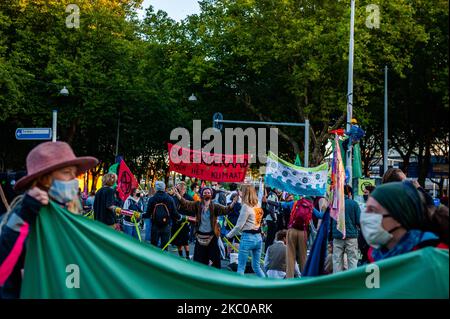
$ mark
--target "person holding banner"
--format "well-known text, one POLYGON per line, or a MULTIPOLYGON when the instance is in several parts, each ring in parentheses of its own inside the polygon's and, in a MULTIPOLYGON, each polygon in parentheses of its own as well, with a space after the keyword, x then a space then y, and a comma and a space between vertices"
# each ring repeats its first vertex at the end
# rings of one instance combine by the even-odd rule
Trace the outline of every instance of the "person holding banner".
POLYGON ((118 206, 115 200, 115 191, 113 187, 116 183, 117 179, 117 175, 113 173, 106 173, 102 178, 102 188, 96 193, 93 206, 94 212, 94 219, 101 222, 106 225, 110 226, 112 228, 116 229, 116 214, 115 212, 118 206))
POLYGON ((237 201, 237 197, 235 197, 231 204, 227 206, 223 206, 212 202, 213 189, 206 187, 200 190, 201 202, 191 201, 185 200, 180 194, 176 188, 174 188, 174 193, 180 202, 180 209, 195 214, 196 219, 195 228, 195 233, 196 241, 194 251, 194 260, 209 266, 209 262, 211 259, 213 267, 221 269, 221 257, 217 239, 220 237, 220 228, 217 220, 219 216, 228 214, 232 212, 234 206, 237 201))
MULTIPOLYGON (((140 213, 144 212, 140 200, 140 194, 137 188, 133 188, 130 195, 125 202, 122 209, 127 210, 136 211, 140 213)), ((140 239, 137 232, 135 223, 133 222, 133 218, 129 216, 124 216, 122 222, 123 232, 137 239, 140 239)))
POLYGON ((64 142, 47 142, 38 145, 30 151, 26 159, 27 175, 19 180, 13 188, 17 191, 25 191, 24 195, 17 197, 12 203, 9 211, 5 214, 0 226, 0 299, 19 298, 22 281, 22 275, 21 271, 24 265, 25 248, 30 229, 34 225, 42 206, 49 205, 50 200, 73 213, 79 213, 81 209, 78 196, 78 184, 77 176, 96 166, 99 161, 93 157, 76 157, 70 145, 64 142))

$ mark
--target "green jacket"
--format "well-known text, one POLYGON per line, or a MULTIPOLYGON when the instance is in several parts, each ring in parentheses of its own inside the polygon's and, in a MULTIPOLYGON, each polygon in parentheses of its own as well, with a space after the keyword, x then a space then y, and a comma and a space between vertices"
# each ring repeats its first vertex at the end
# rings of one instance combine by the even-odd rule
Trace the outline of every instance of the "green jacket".
MULTIPOLYGON (((345 199, 345 220, 346 238, 358 238, 359 233, 358 228, 360 224, 360 217, 361 211, 359 206, 357 202, 353 200, 346 196, 345 199)), ((337 224, 335 220, 331 217, 332 225, 332 239, 342 239, 343 236, 342 233, 337 230, 337 224)))

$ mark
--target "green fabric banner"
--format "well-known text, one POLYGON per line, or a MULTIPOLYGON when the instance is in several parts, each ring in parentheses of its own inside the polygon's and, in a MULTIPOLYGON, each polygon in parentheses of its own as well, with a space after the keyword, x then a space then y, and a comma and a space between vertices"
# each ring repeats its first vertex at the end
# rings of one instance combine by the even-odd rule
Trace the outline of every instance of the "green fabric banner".
POLYGON ((190 299, 203 298, 207 299, 250 298, 254 299, 275 298, 449 298, 449 262, 448 251, 428 248, 338 274, 309 278, 282 280, 257 278, 256 276, 242 276, 226 270, 220 270, 180 258, 150 245, 141 243, 102 224, 71 213, 52 203, 42 209, 29 236, 21 296, 27 298, 141 298, 190 299))
POLYGON ((363 176, 362 172, 362 168, 361 151, 359 143, 358 143, 353 146, 353 156, 352 173, 352 177, 355 179, 360 178, 363 176))

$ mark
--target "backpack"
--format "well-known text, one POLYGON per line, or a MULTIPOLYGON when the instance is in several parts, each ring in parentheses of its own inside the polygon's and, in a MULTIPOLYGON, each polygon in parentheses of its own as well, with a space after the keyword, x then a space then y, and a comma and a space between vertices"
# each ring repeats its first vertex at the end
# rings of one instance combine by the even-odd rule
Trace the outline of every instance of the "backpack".
POLYGON ((296 201, 292 209, 288 228, 293 228, 304 231, 308 231, 308 227, 312 218, 313 204, 309 201, 303 198, 303 199, 296 201))
POLYGON ((170 217, 169 210, 165 204, 163 203, 157 203, 154 208, 153 211, 153 219, 152 217, 153 222, 157 227, 162 228, 168 225, 170 217))

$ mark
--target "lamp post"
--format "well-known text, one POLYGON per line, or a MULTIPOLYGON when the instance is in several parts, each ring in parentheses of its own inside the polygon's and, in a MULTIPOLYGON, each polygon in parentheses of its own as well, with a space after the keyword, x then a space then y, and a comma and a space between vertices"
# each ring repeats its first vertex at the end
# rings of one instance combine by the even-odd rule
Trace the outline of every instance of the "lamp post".
POLYGON ((196 102, 198 100, 196 96, 192 93, 190 97, 188 98, 189 102, 196 102))
MULTIPOLYGON (((351 0, 351 8, 350 31, 349 52, 348 75, 348 80, 347 103, 347 123, 346 128, 349 132, 351 127, 351 122, 353 115, 353 72, 354 50, 354 34, 355 12, 355 0, 351 0)), ((353 149, 352 145, 349 145, 346 156, 346 167, 349 176, 348 181, 349 185, 352 185, 352 153, 353 149)))
MULTIPOLYGON (((52 112, 52 142, 56 142, 57 138, 57 116, 58 110, 56 109, 55 108, 52 112)), ((64 96, 68 96, 69 94, 69 92, 65 85, 60 91, 60 95, 64 96)))
POLYGON ((117 127, 116 143, 116 147, 115 152, 116 161, 117 163, 118 154, 119 142, 120 126, 120 115, 121 115, 119 111, 119 113, 117 127))
POLYGON ((383 165, 384 173, 387 171, 388 167, 388 114, 388 68, 389 67, 385 66, 385 81, 384 110, 384 146, 383 165))

